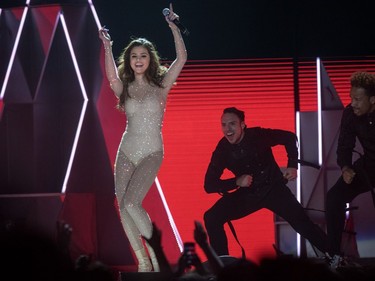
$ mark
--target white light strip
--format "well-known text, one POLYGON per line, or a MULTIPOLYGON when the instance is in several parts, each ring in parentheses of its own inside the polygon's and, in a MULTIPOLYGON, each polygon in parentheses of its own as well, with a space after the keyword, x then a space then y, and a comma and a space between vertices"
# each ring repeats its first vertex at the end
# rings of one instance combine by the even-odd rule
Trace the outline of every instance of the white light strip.
MULTIPOLYGON (((299 162, 298 164, 297 176, 296 187, 296 197, 299 202, 301 202, 301 171, 300 173, 301 166, 299 162)), ((296 133, 298 140, 298 144, 300 144, 301 136, 301 130, 300 126, 301 122, 300 117, 300 112, 298 111, 296 111, 296 118, 295 116, 296 122, 296 133)), ((297 242, 296 240, 297 246, 297 256, 300 257, 301 253, 301 237, 299 233, 297 231, 297 242)), ((301 155, 300 157, 301 152, 301 148, 299 145, 298 150, 298 159, 301 159, 301 155)))
POLYGON ((18 49, 18 47, 21 35, 25 21, 27 13, 29 8, 27 7, 26 6, 23 12, 18 30, 13 48, 10 58, 8 66, 4 79, 2 88, 0 94, 0 100, 2 100, 4 96, 5 92, 8 82, 10 74, 14 61, 17 49, 18 49))
POLYGON ((78 141, 81 130, 84 117, 88 101, 87 95, 79 68, 74 51, 72 44, 63 14, 61 12, 59 14, 62 25, 68 45, 77 76, 80 86, 82 93, 84 99, 80 117, 73 145, 66 173, 61 193, 65 193, 67 185, 68 180, 70 175, 72 165, 75 154, 78 141))
POLYGON ((170 224, 175 237, 179 248, 181 253, 183 250, 183 243, 176 226, 174 220, 170 211, 167 203, 165 198, 160 184, 157 177, 156 176, 155 183, 156 185, 164 207, 166 211, 168 218, 170 224))
MULTIPOLYGON (((346 219, 347 220, 348 220, 350 215, 350 211, 348 209, 346 212, 346 217, 345 215, 346 219)), ((350 208, 350 203, 346 203, 346 209, 350 208)))
MULTIPOLYGON (((301 138, 301 125, 300 114, 298 110, 296 113, 296 133, 298 140, 299 147, 298 148, 298 159, 301 159, 301 146, 300 142, 301 138)), ((301 167, 300 163, 298 163, 297 178, 297 182, 296 195, 298 202, 301 202, 301 167)))
POLYGON ((99 31, 100 27, 101 29, 101 24, 95 8, 92 2, 92 0, 88 0, 88 2, 89 4, 93 15, 99 31))
POLYGON ((323 156, 322 139, 322 106, 321 95, 322 93, 321 88, 322 84, 321 77, 321 69, 320 58, 317 58, 316 62, 317 72, 317 87, 318 113, 318 158, 319 164, 321 167, 323 160, 322 161, 323 156))
MULTIPOLYGON (((301 188, 300 169, 300 163, 298 163, 297 177, 297 181, 296 196, 298 201, 301 202, 301 188)), ((300 145, 301 136, 300 127, 300 113, 298 110, 296 113, 296 133, 298 140, 298 145, 300 145)), ((298 159, 301 159, 301 155, 300 147, 298 147, 298 159)))

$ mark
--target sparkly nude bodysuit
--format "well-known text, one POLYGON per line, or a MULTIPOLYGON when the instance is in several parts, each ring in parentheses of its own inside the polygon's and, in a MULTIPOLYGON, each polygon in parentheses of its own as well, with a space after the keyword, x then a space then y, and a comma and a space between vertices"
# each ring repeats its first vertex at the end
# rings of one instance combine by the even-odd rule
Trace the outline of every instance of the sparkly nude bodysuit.
MULTIPOLYGON (((155 253, 148 243, 143 241, 142 237, 151 238, 153 227, 150 217, 142 205, 143 200, 154 182, 163 160, 164 152, 162 133, 163 120, 166 107, 167 96, 172 86, 177 79, 187 59, 187 54, 184 42, 178 27, 173 24, 173 18, 177 15, 173 13, 169 23, 173 35, 176 51, 176 58, 170 65, 162 80, 162 88, 146 82, 145 73, 134 74, 134 80, 127 85, 127 93, 125 99, 124 106, 127 122, 116 156, 114 171, 116 196, 119 208, 121 222, 137 259, 139 272, 158 271, 160 270, 155 253)), ((123 91, 124 84, 120 77, 112 52, 110 38, 105 29, 101 29, 99 35, 104 44, 106 76, 115 95, 119 99, 123 91)), ((125 73, 120 73, 124 77, 125 73)))
POLYGON ((142 206, 142 202, 153 183, 161 166, 164 152, 162 136, 162 124, 166 105, 167 89, 161 88, 147 84, 140 86, 134 82, 129 85, 128 90, 130 96, 125 100, 125 111, 127 118, 126 128, 119 146, 116 158, 115 169, 115 189, 118 202, 120 209, 122 223, 134 251, 143 248, 141 236, 150 237, 152 233, 152 224, 149 216, 142 206))

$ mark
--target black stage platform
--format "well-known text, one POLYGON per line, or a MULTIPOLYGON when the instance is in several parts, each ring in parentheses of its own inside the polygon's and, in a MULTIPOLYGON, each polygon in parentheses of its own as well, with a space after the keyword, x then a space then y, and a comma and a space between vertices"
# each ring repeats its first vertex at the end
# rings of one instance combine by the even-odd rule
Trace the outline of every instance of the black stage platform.
MULTIPOLYGON (((170 276, 160 272, 120 272, 118 281, 166 281, 170 280, 170 276)), ((375 257, 371 257, 367 258, 361 258, 353 260, 351 261, 358 266, 365 268, 374 268, 372 271, 373 273, 375 268, 375 257)), ((231 257, 227 257, 229 258, 224 260, 224 264, 227 264, 237 259, 235 258, 231 257)), ((205 262, 204 265, 207 266, 207 262, 205 262)))

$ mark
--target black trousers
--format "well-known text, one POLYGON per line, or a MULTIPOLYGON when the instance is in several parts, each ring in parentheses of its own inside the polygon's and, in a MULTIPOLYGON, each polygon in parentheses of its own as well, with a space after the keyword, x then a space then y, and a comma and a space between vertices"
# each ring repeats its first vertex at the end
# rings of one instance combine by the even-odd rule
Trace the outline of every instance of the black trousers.
POLYGON ((364 193, 369 191, 369 184, 361 177, 355 176, 351 184, 346 184, 341 176, 334 186, 327 192, 326 205, 326 215, 327 231, 329 247, 329 251, 330 255, 341 254, 341 248, 342 234, 344 230, 345 224, 345 220, 346 204, 352 202, 352 200, 360 194, 364 193))
POLYGON ((218 255, 228 255, 228 243, 226 234, 224 228, 224 224, 228 221, 240 219, 253 213, 263 208, 269 209, 289 223, 294 229, 297 232, 306 239, 313 245, 323 252, 327 252, 327 237, 324 231, 317 225, 313 223, 306 213, 304 208, 298 201, 288 187, 281 182, 280 184, 272 186, 267 194, 261 196, 251 192, 251 188, 241 188, 234 192, 225 195, 216 202, 210 209, 205 212, 204 217, 205 225, 209 239, 211 245, 218 255))

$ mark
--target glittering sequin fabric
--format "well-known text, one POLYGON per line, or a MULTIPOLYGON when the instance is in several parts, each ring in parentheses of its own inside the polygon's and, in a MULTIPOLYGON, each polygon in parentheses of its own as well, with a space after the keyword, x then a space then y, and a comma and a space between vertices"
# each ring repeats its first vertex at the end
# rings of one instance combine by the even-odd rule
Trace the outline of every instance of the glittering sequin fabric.
POLYGON ((155 86, 146 85, 142 87, 133 85, 129 85, 129 93, 132 98, 128 98, 125 104, 125 108, 127 119, 127 126, 122 138, 120 148, 135 166, 146 156, 154 152, 163 150, 163 147, 161 131, 165 107, 165 99, 162 94, 161 89, 155 86))
POLYGON ((143 248, 141 236, 150 237, 152 230, 152 224, 149 216, 142 206, 142 202, 156 177, 163 159, 163 141, 161 132, 166 103, 166 96, 165 89, 147 84, 138 85, 134 81, 128 88, 130 97, 127 97, 125 104, 125 111, 127 119, 126 128, 121 140, 117 154, 115 166, 115 182, 116 194, 120 209, 121 220, 124 228, 133 250, 138 250, 143 248))

